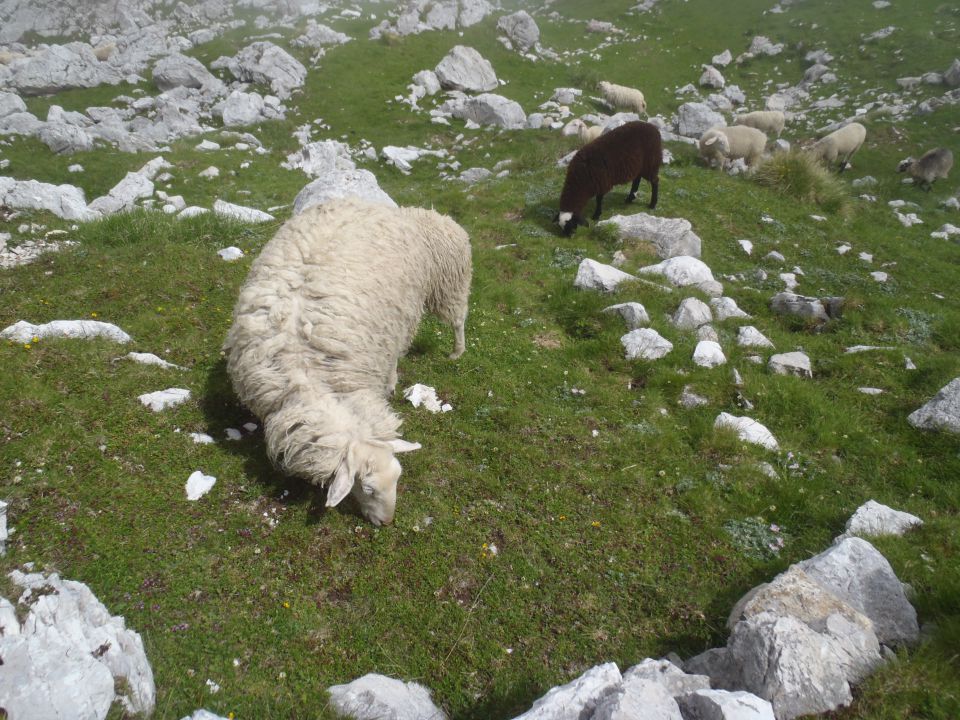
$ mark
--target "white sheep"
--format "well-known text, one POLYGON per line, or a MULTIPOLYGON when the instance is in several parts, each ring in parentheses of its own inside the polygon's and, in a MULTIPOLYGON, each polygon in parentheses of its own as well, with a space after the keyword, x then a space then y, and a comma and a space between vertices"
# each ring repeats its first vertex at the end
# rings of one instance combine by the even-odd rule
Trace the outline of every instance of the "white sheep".
POLYGON ((780 136, 785 126, 785 116, 783 112, 774 110, 772 111, 756 111, 742 114, 735 117, 733 123, 735 125, 742 125, 752 127, 761 131, 769 136, 773 135, 780 136))
POLYGON ((646 104, 644 96, 640 90, 620 85, 615 84, 605 81, 598 82, 598 88, 603 96, 605 101, 614 109, 622 109, 631 111, 641 114, 646 112, 646 104))
POLYGON ((854 122, 846 125, 818 140, 809 148, 808 152, 815 157, 829 166, 840 159, 839 172, 843 172, 852 156, 857 152, 864 142, 866 135, 866 129, 862 124, 854 122))
POLYGON ((949 149, 940 147, 927 152, 917 160, 909 157, 899 163, 897 172, 907 172, 913 179, 917 186, 927 191, 931 190, 933 182, 939 179, 946 179, 953 165, 953 154, 949 149))
POLYGON ((718 160, 718 165, 722 170, 725 160, 734 160, 741 157, 748 165, 753 166, 761 157, 765 149, 768 137, 760 130, 744 125, 736 126, 722 126, 711 128, 702 135, 699 141, 699 147, 700 155, 710 164, 718 160))
POLYGON ((241 289, 225 344, 228 374, 241 401, 263 421, 268 456, 283 470, 317 485, 329 484, 326 505, 335 506, 351 491, 365 516, 375 524, 391 523, 395 510, 397 481, 402 470, 393 453, 419 447, 398 439, 400 421, 386 402, 397 381, 397 361, 411 344, 425 309, 452 325, 455 335, 453 359, 465 350, 464 328, 471 277, 470 243, 465 231, 450 218, 426 209, 391 207, 348 198, 313 207, 287 221, 261 251, 241 289))
POLYGON ((601 136, 604 127, 597 125, 591 126, 584 123, 578 127, 578 138, 581 145, 585 145, 601 136))

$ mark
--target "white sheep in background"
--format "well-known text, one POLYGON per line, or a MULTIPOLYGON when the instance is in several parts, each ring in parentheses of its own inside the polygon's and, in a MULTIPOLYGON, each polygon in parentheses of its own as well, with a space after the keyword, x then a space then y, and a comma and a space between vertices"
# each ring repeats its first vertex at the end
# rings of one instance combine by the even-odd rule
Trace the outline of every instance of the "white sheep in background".
POLYGON ((329 483, 326 505, 335 506, 351 491, 365 516, 376 525, 393 521, 397 482, 402 468, 393 453, 419 447, 398 439, 400 422, 386 400, 396 384, 398 359, 411 344, 425 309, 453 326, 455 337, 453 359, 465 350, 464 328, 471 277, 471 250, 466 232, 450 218, 426 209, 398 208, 346 198, 310 208, 286 222, 261 251, 241 289, 225 344, 228 374, 241 401, 263 421, 268 455, 283 471, 320 486, 329 483))
POLYGON ((953 154, 949 149, 940 147, 930 150, 917 160, 909 157, 899 163, 897 172, 907 172, 913 179, 916 185, 922 189, 929 191, 932 187, 933 182, 938 179, 946 179, 953 165, 953 154))
POLYGON ((843 172, 852 156, 857 152, 864 142, 866 135, 866 129, 862 124, 853 122, 838 129, 815 142, 808 151, 812 155, 829 166, 839 159, 839 172, 843 172))
POLYGON ((761 131, 769 136, 773 135, 780 136, 785 126, 785 116, 783 112, 774 110, 772 111, 756 111, 737 115, 734 119, 733 124, 752 127, 761 131))
POLYGON ((581 145, 585 145, 601 136, 604 127, 597 125, 591 126, 584 123, 578 127, 578 138, 581 145))
POLYGON ((715 127, 706 131, 699 140, 699 147, 700 155, 711 165, 715 160, 721 170, 725 160, 734 160, 741 157, 748 165, 753 166, 763 155, 767 141, 767 136, 759 130, 745 125, 715 127))
POLYGON ((605 101, 614 109, 622 109, 627 110, 641 114, 646 112, 646 103, 643 93, 639 90, 620 85, 615 84, 605 81, 598 82, 598 88, 603 96, 605 101))

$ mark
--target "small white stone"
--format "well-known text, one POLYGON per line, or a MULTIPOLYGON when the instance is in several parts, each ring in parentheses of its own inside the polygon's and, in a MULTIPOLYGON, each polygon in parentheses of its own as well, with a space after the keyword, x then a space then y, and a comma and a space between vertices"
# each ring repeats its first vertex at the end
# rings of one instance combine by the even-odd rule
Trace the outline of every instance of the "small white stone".
POLYGON ((191 395, 189 389, 177 388, 168 388, 168 389, 140 395, 138 398, 142 404, 155 412, 159 412, 165 409, 178 406, 190 399, 191 395))
POLYGON ((777 450, 779 446, 776 440, 767 428, 758 422, 748 417, 738 417, 724 412, 719 414, 715 421, 715 428, 729 428, 735 431, 741 440, 762 446, 770 450, 777 450))
POLYGON ((197 470, 190 475, 185 485, 187 499, 191 501, 196 501, 208 493, 212 488, 216 482, 216 477, 205 475, 201 471, 197 470))
POLYGON ((712 368, 726 363, 726 358, 720 345, 713 341, 706 340, 698 342, 693 354, 693 362, 700 367, 712 368))
POLYGON ((233 262, 245 256, 241 249, 234 246, 230 246, 217 251, 217 253, 224 261, 233 262))

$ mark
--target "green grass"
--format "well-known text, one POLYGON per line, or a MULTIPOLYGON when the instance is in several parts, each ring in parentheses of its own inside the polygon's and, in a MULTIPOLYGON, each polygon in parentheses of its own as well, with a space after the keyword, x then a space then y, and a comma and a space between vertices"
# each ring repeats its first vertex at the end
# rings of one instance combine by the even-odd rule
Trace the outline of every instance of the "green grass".
MULTIPOLYGON (((281 222, 252 227, 207 216, 183 221, 145 210, 78 227, 41 213, 0 220, 17 243, 23 221, 67 229, 77 246, 0 275, 0 323, 93 317, 116 323, 135 338, 129 349, 98 341, 0 345, 0 489, 15 533, 0 571, 31 561, 88 584, 108 608, 141 634, 158 683, 158 718, 180 718, 199 707, 245 717, 327 717, 325 688, 374 671, 424 683, 456 720, 504 720, 520 713, 549 688, 610 659, 623 667, 674 651, 685 657, 725 642, 728 610, 745 591, 828 546, 857 506, 871 498, 922 516, 926 527, 901 539, 877 541, 902 580, 910 584, 926 638, 866 681, 839 718, 952 718, 960 714, 960 490, 957 439, 913 430, 904 418, 956 375, 960 316, 955 290, 960 247, 928 234, 957 215, 938 206, 956 180, 925 193, 900 183, 896 162, 934 145, 955 146, 960 107, 946 107, 929 116, 867 116, 868 137, 851 170, 836 179, 845 202, 825 209, 807 190, 823 193, 823 182, 791 167, 786 178, 806 177, 807 189, 797 194, 709 171, 698 163, 695 148, 672 146, 676 161, 662 171, 659 217, 687 217, 703 240, 703 259, 780 352, 801 348, 813 358, 813 380, 771 375, 736 345, 733 321, 716 325, 729 364, 711 371, 693 367, 694 336, 674 331, 664 320, 687 294, 628 283, 608 297, 572 288, 578 257, 608 262, 623 249, 629 271, 657 261, 647 246, 617 243, 608 230, 592 226, 567 239, 551 223, 564 174, 554 164, 576 144, 552 131, 500 132, 441 126, 393 101, 416 71, 434 67, 454 43, 473 45, 508 82, 500 91, 530 112, 559 86, 582 87, 585 98, 572 112, 594 112, 595 82, 601 78, 644 89, 651 112, 669 115, 681 101, 673 90, 699 77, 700 64, 727 47, 737 56, 757 33, 786 44, 785 53, 723 70, 758 108, 767 79, 793 83, 801 79, 807 49, 824 46, 832 53, 840 84, 813 88, 814 96, 850 95, 849 114, 876 89, 894 92, 896 77, 947 68, 960 38, 957 9, 932 0, 875 11, 870 5, 809 0, 772 15, 769 0, 735 3, 665 0, 652 15, 632 15, 627 1, 559 2, 560 20, 537 12, 543 44, 559 51, 588 47, 597 53, 533 64, 497 43, 494 16, 459 35, 433 32, 386 42, 368 42, 369 20, 331 23, 359 39, 328 51, 290 106, 288 120, 252 128, 271 154, 197 152, 198 137, 170 144, 173 179, 161 189, 207 207, 218 198, 262 208, 289 204, 308 178, 278 165, 297 145, 292 129, 321 117, 332 128, 314 137, 445 148, 467 169, 512 159, 509 175, 470 187, 439 179, 435 159, 422 159, 408 176, 378 162, 362 161, 398 203, 431 206, 455 218, 471 234, 475 263, 466 355, 450 363, 451 332, 427 318, 400 369, 400 386, 429 383, 455 410, 435 417, 394 399, 406 436, 425 448, 404 456, 396 525, 374 529, 347 507, 327 511, 322 494, 270 468, 259 431, 229 443, 223 430, 254 420, 233 396, 220 351, 234 301, 250 263, 281 222), (771 315, 767 303, 795 264, 802 268, 800 293, 847 297, 844 318, 817 328, 771 315), (623 360, 621 319, 599 312, 609 303, 639 300, 676 349, 655 364, 623 360), (770 454, 712 429, 719 411, 752 415, 770 428, 785 450, 770 454), (159 415, 142 408, 137 395, 173 386, 190 388, 192 401, 159 415), (196 468, 217 477, 215 489, 198 503, 186 502, 182 485, 196 468), (610 44, 582 32, 588 18, 608 19, 631 36, 610 44), (925 224, 903 229, 885 202, 898 198, 915 202, 925 224), (154 352, 187 370, 166 371, 117 359, 131 350, 154 352), (777 556, 756 552, 756 536, 772 522, 781 527, 785 545, 777 556), (860 201, 848 182, 869 173, 877 177, 876 203, 860 201), (890 23, 899 34, 861 49, 860 36, 890 23), (687 411, 677 403, 686 384, 711 402, 687 411), (226 264, 215 253, 230 244, 243 248, 246 258, 226 264), (896 350, 844 355, 855 344, 890 345, 896 350), (187 435, 198 430, 214 435, 217 445, 195 446, 187 435), (761 259, 773 249, 787 257, 783 269, 761 259), (213 163, 221 178, 203 182, 196 174, 213 163), (876 268, 891 273, 883 286, 868 276, 876 268), (775 465, 776 480, 757 469, 762 460, 775 465), (860 394, 860 386, 882 387, 878 398, 860 394), (750 257, 736 243, 745 237, 755 244, 750 257)), ((153 157, 106 150, 55 158, 40 143, 18 139, 0 148, 13 177, 80 184, 92 199, 153 157)), ((29 100, 32 111, 106 104, 127 87, 29 100)), ((833 110, 787 126, 785 136, 796 144, 845 113, 833 110)), ((205 63, 242 45, 250 27, 194 51, 205 63)), ((623 204, 625 186, 606 197, 604 217, 645 208, 623 204)), ((943 92, 926 86, 914 99, 943 92)))

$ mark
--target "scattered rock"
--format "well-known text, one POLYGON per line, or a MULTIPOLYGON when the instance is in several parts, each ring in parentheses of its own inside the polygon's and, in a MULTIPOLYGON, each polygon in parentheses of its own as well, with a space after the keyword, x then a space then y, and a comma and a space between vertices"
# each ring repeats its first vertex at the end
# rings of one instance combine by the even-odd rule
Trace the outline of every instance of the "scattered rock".
POLYGON ((568 684, 552 688, 549 692, 534 703, 531 709, 513 720, 576 720, 592 717, 594 711, 604 700, 607 696, 616 693, 621 685, 622 678, 616 663, 608 663, 590 669, 578 678, 568 684))
POLYGON ((601 290, 605 292, 613 292, 620 283, 629 280, 636 280, 635 276, 626 273, 612 266, 603 264, 587 258, 580 263, 574 283, 575 287, 588 290, 601 290))
POLYGON ((280 47, 268 41, 259 41, 248 45, 231 58, 220 58, 210 65, 215 69, 226 68, 241 82, 250 82, 268 85, 276 96, 282 99, 289 98, 293 90, 302 86, 306 77, 306 69, 301 63, 280 47))
POLYGON ((837 297, 831 297, 820 299, 798 295, 791 292, 780 292, 771 299, 770 306, 775 313, 796 315, 803 318, 824 322, 830 319, 838 319, 842 313, 843 298, 837 297))
POLYGON ((715 126, 725 126, 726 122, 723 116, 715 111, 706 104, 698 102, 688 102, 680 105, 677 111, 677 119, 674 126, 677 133, 682 136, 698 139, 707 130, 715 126))
POLYGON ((600 221, 597 225, 615 225, 621 240, 634 239, 652 243, 658 256, 662 259, 666 259, 677 256, 687 256, 699 258, 701 253, 701 239, 693 232, 690 222, 682 218, 661 218, 642 212, 630 215, 617 215, 605 221, 600 221))
POLYGON ((693 355, 693 362, 700 367, 712 368, 726 363, 726 358, 721 347, 717 342, 709 340, 700 340, 695 348, 693 355))
POLYGON ((646 360, 655 360, 663 357, 673 350, 673 344, 661 336, 657 331, 650 328, 642 328, 630 332, 621 337, 621 342, 625 349, 625 355, 627 360, 641 359, 646 360))
POLYGON ((491 64, 474 49, 466 46, 456 45, 440 62, 435 69, 436 75, 440 82, 442 88, 449 90, 457 90, 465 92, 488 92, 500 86, 491 64))
POLYGON ((25 321, 19 321, 0 332, 0 339, 6 339, 21 343, 27 343, 32 342, 33 338, 46 339, 66 338, 73 339, 88 339, 100 337, 119 343, 126 343, 132 340, 130 336, 115 325, 108 323, 92 320, 55 320, 38 326, 25 321))
POLYGON ((628 720, 641 717, 645 720, 684 720, 676 701, 664 686, 654 680, 634 676, 628 680, 626 676, 617 691, 609 693, 597 704, 596 709, 590 716, 591 720, 628 720))
POLYGON ((408 400, 415 408, 422 406, 431 413, 449 412, 454 408, 448 403, 442 403, 437 395, 435 388, 422 384, 418 383, 406 388, 403 392, 403 397, 408 400))
POLYGON ((746 416, 739 417, 723 412, 716 417, 714 428, 729 428, 736 432, 739 438, 746 442, 757 444, 770 450, 778 450, 779 446, 776 440, 767 428, 758 422, 746 416))
POLYGON ((677 287, 697 286, 712 295, 722 295, 722 286, 718 291, 716 282, 709 267, 697 258, 686 256, 675 256, 655 265, 643 267, 637 271, 641 274, 649 274, 662 275, 673 285, 677 287))
POLYGON ((514 13, 500 17, 497 23, 497 30, 504 33, 510 41, 519 51, 526 52, 537 44, 540 38, 540 31, 534 19, 524 9, 514 13))
POLYGON ((649 315, 642 304, 635 302, 628 302, 609 306, 603 309, 603 313, 616 313, 620 315, 626 323, 628 330, 633 330, 648 325, 650 321, 649 315))
POLYGON ((159 412, 166 409, 180 405, 190 399, 191 395, 189 389, 177 388, 171 388, 164 390, 140 395, 138 398, 142 404, 154 412, 159 412))
POLYGON ((812 378, 812 371, 810 359, 805 353, 797 351, 779 354, 776 354, 771 357, 768 363, 768 369, 772 372, 783 375, 794 375, 804 378, 812 378))
POLYGON ((711 298, 710 303, 715 319, 719 322, 732 318, 750 318, 751 316, 739 308, 735 300, 729 297, 711 298))
POLYGON ((857 510, 847 523, 845 529, 845 536, 867 536, 902 535, 912 528, 921 526, 924 522, 918 517, 908 513, 896 510, 873 500, 869 500, 857 510))
POLYGON ((328 690, 331 707, 339 715, 356 720, 445 720, 447 715, 432 702, 429 690, 420 684, 412 682, 404 682, 380 674, 370 673, 347 684, 330 686, 328 690))
POLYGON ((742 326, 738 328, 738 334, 737 343, 742 347, 751 347, 774 348, 774 344, 761 332, 753 326, 742 326))
POLYGON ((185 485, 185 489, 187 500, 192 501, 198 500, 209 492, 213 487, 216 482, 216 478, 202 473, 201 471, 197 470, 190 475, 185 485))
POLYGON ((381 189, 375 175, 370 171, 361 169, 343 170, 334 169, 322 174, 303 188, 294 199, 293 214, 299 214, 308 208, 337 198, 350 197, 357 197, 372 202, 382 203, 391 207, 397 207, 395 201, 381 189))
POLYGON ((960 376, 940 389, 934 397, 920 408, 909 415, 907 419, 910 424, 920 429, 948 431, 954 433, 960 433, 960 376))
POLYGON ((713 318, 710 307, 705 303, 697 298, 689 297, 682 300, 671 319, 672 324, 680 330, 694 330, 700 326, 711 322, 713 318))
POLYGON ((774 720, 775 716, 770 703, 750 693, 742 691, 733 692, 722 690, 701 689, 677 698, 684 720, 774 720))
POLYGON ((244 222, 255 223, 267 222, 275 220, 274 216, 270 214, 256 209, 238 205, 217 199, 214 203, 213 208, 213 212, 219 215, 236 219, 244 222))

